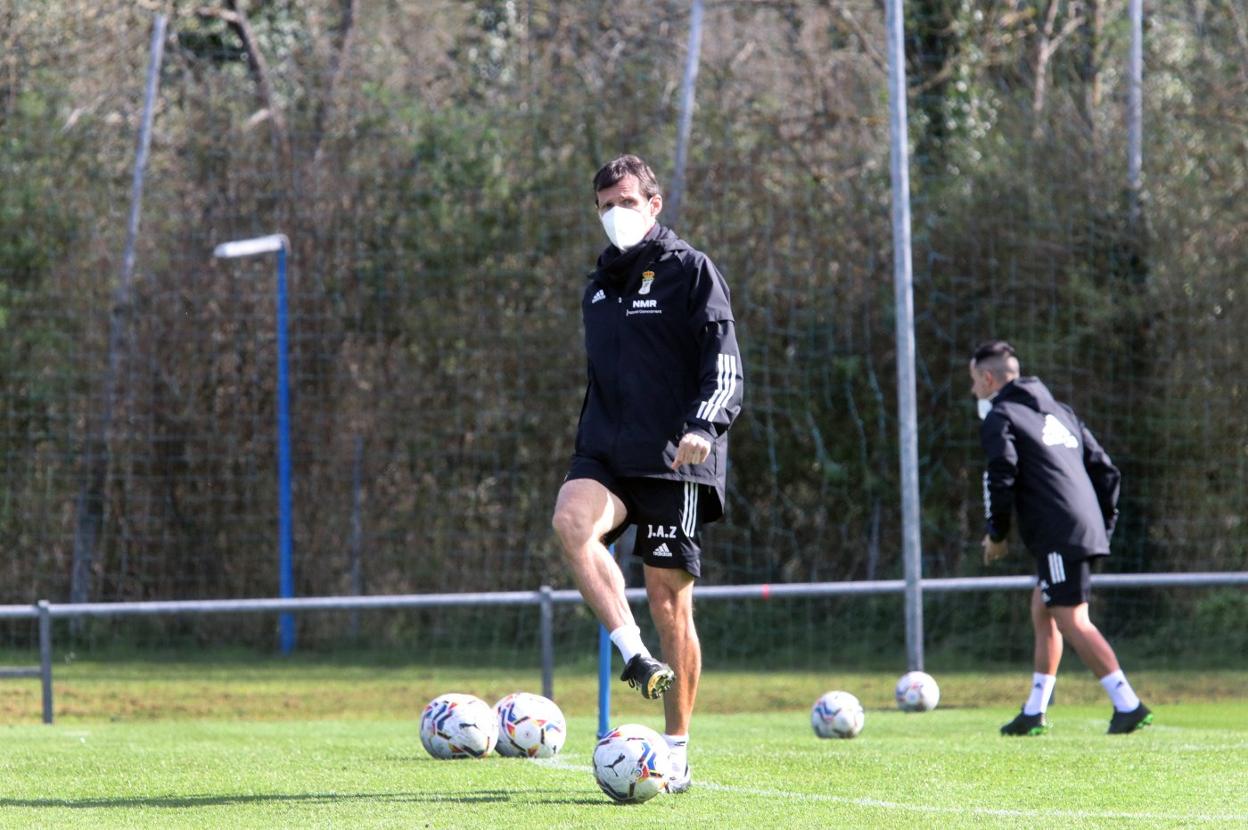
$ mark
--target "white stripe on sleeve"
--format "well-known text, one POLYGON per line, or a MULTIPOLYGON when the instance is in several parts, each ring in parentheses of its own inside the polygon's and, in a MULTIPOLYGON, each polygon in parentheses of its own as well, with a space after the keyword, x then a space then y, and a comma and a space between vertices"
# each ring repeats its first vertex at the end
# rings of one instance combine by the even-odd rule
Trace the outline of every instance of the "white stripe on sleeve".
POLYGON ((698 419, 713 421, 719 410, 732 398, 737 386, 737 359, 735 355, 720 353, 717 357, 717 369, 716 388, 709 398, 700 404, 697 414, 698 419))

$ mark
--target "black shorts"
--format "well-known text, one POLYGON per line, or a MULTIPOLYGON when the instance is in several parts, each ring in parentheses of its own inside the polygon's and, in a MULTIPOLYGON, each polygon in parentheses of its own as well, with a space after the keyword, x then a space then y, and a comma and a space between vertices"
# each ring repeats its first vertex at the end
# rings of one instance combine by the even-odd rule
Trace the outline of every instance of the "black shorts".
POLYGON ((591 479, 600 483, 624 502, 627 513, 625 521, 603 537, 602 542, 609 546, 633 524, 637 529, 634 554, 648 566, 662 568, 680 568, 695 577, 701 577, 701 527, 707 514, 714 515, 713 507, 719 503, 712 488, 694 482, 644 477, 616 477, 597 459, 576 455, 564 480, 591 479))
POLYGON ((1089 602, 1091 589, 1090 570, 1090 559, 1085 555, 1065 555, 1055 551, 1036 557, 1037 581, 1045 607, 1072 607, 1089 602))

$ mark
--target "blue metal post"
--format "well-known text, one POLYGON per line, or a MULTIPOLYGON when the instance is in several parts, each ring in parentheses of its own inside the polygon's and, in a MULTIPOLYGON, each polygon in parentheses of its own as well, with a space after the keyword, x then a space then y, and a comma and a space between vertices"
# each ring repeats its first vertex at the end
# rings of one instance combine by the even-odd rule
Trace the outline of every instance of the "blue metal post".
POLYGON ((609 721, 612 644, 606 627, 600 624, 599 629, 599 645, 598 652, 599 674, 598 701, 598 737, 602 738, 610 729, 609 721))
MULTIPOLYGON (((597 734, 600 739, 610 731, 610 686, 611 680, 612 646, 609 633, 605 626, 600 624, 599 628, 598 649, 598 727, 597 734)), ((613 544, 609 549, 614 560, 615 554, 615 547, 613 544)))
MULTIPOLYGON (((277 420, 279 596, 283 599, 294 598, 292 508, 292 476, 288 363, 287 261, 289 241, 283 234, 272 234, 267 236, 221 243, 214 247, 214 256, 229 259, 271 253, 277 253, 277 268, 275 289, 277 358, 276 364, 277 384, 277 420)), ((280 615, 279 630, 279 644, 282 654, 291 654, 295 644, 295 629, 293 613, 285 612, 280 615)))
MULTIPOLYGON (((291 447, 290 440, 289 389, 287 365, 288 346, 287 329, 288 324, 286 278, 287 251, 284 243, 277 251, 276 315, 277 345, 277 414, 279 513, 279 595, 283 598, 294 597, 292 542, 291 447)), ((295 645, 294 616, 290 613, 280 615, 280 646, 282 654, 291 654, 295 645)))

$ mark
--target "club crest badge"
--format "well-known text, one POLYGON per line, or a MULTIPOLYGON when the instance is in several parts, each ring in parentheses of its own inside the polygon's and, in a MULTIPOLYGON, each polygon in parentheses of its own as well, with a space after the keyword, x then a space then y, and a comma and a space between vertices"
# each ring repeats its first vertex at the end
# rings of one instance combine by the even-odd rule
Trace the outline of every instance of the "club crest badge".
POLYGON ((640 289, 638 293, 641 295, 645 295, 650 292, 655 276, 655 272, 648 270, 642 273, 642 281, 640 289))

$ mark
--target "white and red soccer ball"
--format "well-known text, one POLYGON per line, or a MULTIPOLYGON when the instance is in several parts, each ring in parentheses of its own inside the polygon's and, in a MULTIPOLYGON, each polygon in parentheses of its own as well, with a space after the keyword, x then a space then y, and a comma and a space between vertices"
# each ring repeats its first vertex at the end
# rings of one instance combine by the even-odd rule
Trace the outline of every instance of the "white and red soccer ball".
POLYGON ((616 802, 633 804, 644 802, 667 790, 671 771, 671 764, 665 739, 652 729, 636 724, 625 724, 614 729, 599 741, 593 752, 593 769, 596 781, 603 792, 616 802))
POLYGON ((865 713, 860 702, 853 694, 843 691, 829 691, 817 700, 811 709, 811 725, 818 738, 852 738, 858 735, 865 724, 865 713))
POLYGON ((566 723, 563 713, 553 701, 540 695, 519 692, 506 695, 495 704, 494 709, 498 725, 498 738, 495 751, 506 757, 531 758, 552 758, 561 751, 566 737, 566 723))
POLYGON ((912 671, 905 674, 898 680, 895 690, 895 697, 897 705, 903 712, 925 712, 935 709, 940 699, 940 690, 935 680, 932 676, 921 671, 912 671))
POLYGON ((498 737, 498 722, 494 712, 485 702, 472 695, 451 693, 439 696, 428 703, 422 713, 420 723, 420 737, 422 744, 432 757, 442 760, 484 757, 494 750, 498 737))

